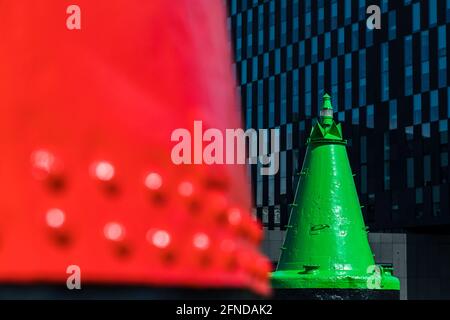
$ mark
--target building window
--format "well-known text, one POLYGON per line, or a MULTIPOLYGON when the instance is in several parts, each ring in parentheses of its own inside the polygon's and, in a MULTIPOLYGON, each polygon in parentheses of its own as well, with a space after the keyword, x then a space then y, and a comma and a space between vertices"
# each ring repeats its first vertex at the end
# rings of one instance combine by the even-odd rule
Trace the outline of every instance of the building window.
POLYGON ((374 106, 372 105, 368 106, 367 105, 366 116, 366 124, 368 128, 374 128, 375 123, 374 110, 374 106))
POLYGON ((348 110, 352 109, 352 83, 353 82, 349 81, 345 83, 345 109, 348 110))
POLYGON ((264 26, 264 6, 258 6, 258 30, 263 30, 264 26))
POLYGON ((422 121, 422 115, 421 100, 421 96, 422 95, 418 94, 414 96, 413 103, 413 107, 414 111, 413 116, 413 124, 416 125, 421 123, 422 121))
POLYGON ((412 27, 413 32, 420 31, 421 23, 421 17, 420 2, 418 2, 413 4, 412 17, 413 29, 412 27))
POLYGON ((340 28, 338 31, 338 55, 343 55, 345 51, 345 37, 344 28, 340 28))
POLYGON ((337 0, 333 0, 331 6, 331 29, 335 29, 337 28, 338 10, 337 0))
POLYGON ((427 31, 423 31, 421 34, 421 61, 428 61, 429 59, 429 32, 427 31))
POLYGON ((446 22, 449 23, 450 21, 450 0, 447 0, 446 3, 446 22))
POLYGON ((412 65, 410 65, 405 67, 405 95, 408 96, 413 94, 413 69, 412 65))
MULTIPOLYGON (((319 90, 318 96, 320 96, 324 89, 324 85, 325 77, 324 79, 325 72, 324 67, 324 63, 323 61, 318 64, 318 92, 319 90)), ((318 108, 318 115, 320 111, 320 108, 318 108)))
POLYGON ((393 11, 389 12, 389 40, 393 40, 396 38, 397 34, 396 15, 396 11, 393 11))
POLYGON ((251 83, 246 86, 246 97, 247 95, 246 104, 247 108, 253 107, 252 106, 252 95, 253 97, 252 90, 252 85, 251 83))
POLYGON ((298 41, 299 39, 299 18, 300 17, 296 16, 293 21, 293 41, 294 43, 298 41))
POLYGON ((406 36, 404 42, 404 49, 405 71, 405 95, 408 96, 413 94, 413 69, 412 65, 413 61, 412 57, 413 51, 412 40, 412 36, 406 36))
POLYGON ((384 135, 384 159, 385 161, 390 160, 390 141, 389 132, 385 132, 384 135))
POLYGON ((352 107, 352 56, 349 52, 349 54, 345 55, 345 82, 346 80, 345 87, 345 109, 349 111, 352 107))
POLYGON ((438 121, 439 119, 439 110, 438 95, 438 91, 436 90, 430 92, 430 121, 438 121))
POLYGON ((388 43, 383 43, 381 46, 381 93, 382 101, 385 101, 389 99, 389 50, 388 43))
POLYGON ((261 80, 259 81, 258 82, 257 88, 258 92, 257 96, 258 98, 258 105, 262 105, 264 102, 264 85, 262 80, 261 80))
POLYGON ((231 0, 231 9, 230 11, 232 12, 229 12, 233 15, 237 14, 236 13, 236 4, 237 0, 231 0))
POLYGON ((279 74, 281 71, 281 62, 280 49, 276 49, 275 52, 275 74, 279 74))
POLYGON ((397 101, 395 100, 391 100, 389 104, 389 126, 390 130, 397 129, 397 101))
POLYGON ((270 66, 269 61, 269 54, 267 53, 265 53, 263 57, 263 77, 266 78, 269 76, 269 70, 270 66))
POLYGON ((269 29, 269 49, 272 50, 275 48, 275 26, 273 25, 271 25, 269 29))
POLYGON ((366 78, 362 78, 361 80, 360 78, 359 89, 359 106, 364 106, 366 103, 366 78))
POLYGON ((281 108, 280 113, 280 121, 282 125, 285 124, 286 124, 287 118, 286 120, 287 112, 287 104, 286 91, 287 87, 286 80, 286 74, 282 74, 280 78, 281 82, 280 87, 281 99, 280 104, 281 108))
POLYGON ((423 91, 427 91, 429 90, 429 86, 430 70, 429 63, 427 60, 426 62, 422 62, 422 71, 421 69, 422 75, 421 81, 422 87, 422 93, 423 91))
POLYGON ((241 38, 237 38, 236 43, 236 52, 235 50, 236 61, 240 61, 242 57, 241 56, 242 40, 241 38))
POLYGON ((299 94, 299 70, 297 69, 295 70, 294 70, 292 74, 293 74, 293 78, 292 85, 293 85, 292 92, 294 96, 298 96, 299 94))
POLYGON ((356 51, 358 49, 359 45, 359 24, 356 23, 352 25, 352 51, 356 51))
POLYGON ((437 0, 429 0, 429 26, 431 27, 436 25, 437 23, 437 0))
POLYGON ((347 54, 346 56, 345 54, 345 81, 351 81, 352 79, 352 56, 351 54, 347 54))
POLYGON ((262 54, 264 46, 264 35, 263 30, 258 30, 258 53, 261 54, 262 54))
POLYGON ((318 39, 317 37, 313 37, 311 41, 311 48, 312 46, 311 53, 311 63, 316 63, 318 58, 318 39))
POLYGON ((287 27, 287 23, 286 21, 282 21, 281 24, 281 31, 280 44, 282 47, 286 46, 286 41, 287 27))
POLYGON ((312 114, 311 113, 311 92, 307 92, 305 95, 305 116, 308 118, 310 118, 312 114))
POLYGON ((409 127, 405 127, 405 132, 406 140, 408 141, 412 141, 414 138, 414 127, 412 126, 407 126, 409 127))
POLYGON ((417 188, 416 191, 416 204, 423 204, 423 188, 417 188))
POLYGON ((307 118, 311 117, 311 71, 311 67, 310 65, 305 68, 305 114, 307 118))
POLYGON ((366 16, 366 1, 364 0, 359 0, 359 15, 358 19, 360 20, 364 20, 366 16))
POLYGON ((310 37, 311 35, 311 12, 307 12, 305 15, 305 23, 304 28, 305 32, 304 37, 306 39, 310 37))
POLYGON ((322 6, 318 11, 318 33, 320 34, 324 32, 324 9, 322 6))
POLYGON ((413 61, 412 56, 413 52, 412 37, 411 35, 407 36, 406 35, 404 42, 404 52, 405 64, 406 66, 411 65, 412 65, 413 61))
POLYGON ((439 123, 440 142, 441 145, 444 145, 448 143, 448 120, 440 120, 439 123))
POLYGON ((359 78, 366 78, 366 51, 367 50, 363 49, 359 52, 359 78))
POLYGON ((440 88, 445 87, 447 84, 447 65, 446 34, 446 26, 442 26, 438 28, 438 57, 439 55, 438 65, 439 71, 438 75, 439 79, 438 78, 439 86, 440 88))
POLYGON ((382 0, 381 7, 382 13, 384 13, 388 11, 388 0, 382 0))
POLYGON ((407 164, 406 168, 407 172, 407 187, 409 188, 413 188, 414 186, 414 158, 407 158, 407 164))
POLYGON ((385 161, 384 166, 384 189, 386 190, 390 190, 390 165, 389 161, 385 161))
POLYGON ((247 61, 245 60, 243 60, 241 64, 241 84, 245 84, 247 81, 247 61))
POLYGON ((359 125, 359 108, 356 108, 352 109, 352 124, 355 125, 359 125))
POLYGON ((366 28, 366 47, 369 47, 373 45, 373 30, 372 30, 368 28, 366 28))
POLYGON ((292 68, 293 56, 293 52, 292 45, 289 45, 287 48, 287 53, 286 68, 287 70, 291 70, 292 68))
POLYGON ((430 138, 430 123, 423 123, 422 126, 422 137, 425 138, 430 138))
POLYGON ((258 57, 256 56, 252 58, 252 81, 257 81, 258 79, 258 57))
POLYGON ((351 0, 345 0, 345 19, 345 23, 346 25, 351 23, 351 17, 352 9, 351 0))
POLYGON ((329 59, 331 55, 331 33, 329 32, 325 34, 324 45, 324 57, 325 59, 329 59))
POLYGON ((292 123, 288 123, 286 127, 286 149, 288 150, 292 150, 293 148, 293 132, 292 123))
POLYGON ((305 64, 305 46, 304 41, 301 41, 299 47, 299 63, 300 67, 303 67, 305 64))

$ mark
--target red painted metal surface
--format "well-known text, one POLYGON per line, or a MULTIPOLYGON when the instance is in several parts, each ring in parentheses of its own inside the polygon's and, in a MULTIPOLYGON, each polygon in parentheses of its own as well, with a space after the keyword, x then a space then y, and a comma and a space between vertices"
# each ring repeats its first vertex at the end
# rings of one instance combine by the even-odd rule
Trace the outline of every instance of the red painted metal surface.
POLYGON ((0 1, 0 283, 65 282, 67 265, 80 265, 82 283, 116 283, 170 286, 250 288, 258 293, 269 293, 267 273, 270 269, 266 259, 258 252, 257 246, 261 238, 261 228, 249 215, 250 195, 244 166, 173 165, 170 158, 172 131, 177 128, 192 128, 194 120, 202 120, 205 128, 236 128, 241 126, 234 83, 223 2, 218 0, 136 1, 76 0, 81 9, 81 30, 67 30, 66 23, 68 1, 0 1))

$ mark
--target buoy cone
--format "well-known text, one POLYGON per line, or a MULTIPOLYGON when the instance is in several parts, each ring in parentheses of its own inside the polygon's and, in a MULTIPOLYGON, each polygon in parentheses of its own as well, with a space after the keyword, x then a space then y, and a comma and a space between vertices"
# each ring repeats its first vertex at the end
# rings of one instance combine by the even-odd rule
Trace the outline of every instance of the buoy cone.
POLYGON ((343 138, 341 125, 333 121, 333 110, 330 96, 326 94, 323 99, 323 105, 319 121, 313 128, 307 143, 307 149, 297 188, 286 235, 276 272, 272 273, 272 283, 276 295, 289 298, 342 299, 396 298, 399 294, 399 280, 392 276, 392 267, 376 265, 370 247, 352 172, 346 150, 346 142, 343 138))

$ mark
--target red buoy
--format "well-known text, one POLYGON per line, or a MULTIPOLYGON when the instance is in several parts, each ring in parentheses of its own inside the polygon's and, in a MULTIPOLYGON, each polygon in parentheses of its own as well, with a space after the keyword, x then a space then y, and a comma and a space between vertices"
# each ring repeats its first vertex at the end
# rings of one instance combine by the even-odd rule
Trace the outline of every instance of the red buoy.
POLYGON ((0 282, 16 284, 49 283, 66 283, 68 265, 80 266, 82 283, 217 288, 243 288, 261 294, 269 293, 267 263, 257 250, 261 237, 261 228, 250 216, 251 198, 244 165, 175 165, 171 158, 171 133, 178 128, 191 128, 194 121, 202 121, 204 127, 223 129, 241 127, 231 61, 224 4, 218 0, 137 1, 75 0, 80 10, 79 28, 68 29, 67 3, 63 1, 3 1, 0 6, 0 128, 0 282))

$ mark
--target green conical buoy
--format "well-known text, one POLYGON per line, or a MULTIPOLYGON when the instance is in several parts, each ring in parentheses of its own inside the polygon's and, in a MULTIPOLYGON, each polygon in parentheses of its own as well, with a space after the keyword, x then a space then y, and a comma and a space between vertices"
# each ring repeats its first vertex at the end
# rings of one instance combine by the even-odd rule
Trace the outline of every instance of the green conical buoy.
POLYGON ((325 94, 319 122, 313 127, 307 143, 307 149, 297 188, 285 239, 276 271, 272 273, 272 285, 275 291, 286 297, 321 298, 342 299, 398 298, 400 286, 399 280, 392 275, 392 268, 385 266, 375 265, 374 258, 369 245, 367 234, 355 185, 346 150, 346 142, 343 138, 341 126, 333 121, 333 110, 330 96, 325 94))

